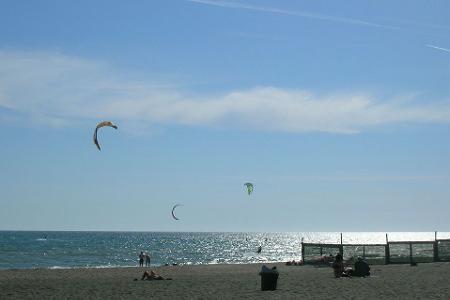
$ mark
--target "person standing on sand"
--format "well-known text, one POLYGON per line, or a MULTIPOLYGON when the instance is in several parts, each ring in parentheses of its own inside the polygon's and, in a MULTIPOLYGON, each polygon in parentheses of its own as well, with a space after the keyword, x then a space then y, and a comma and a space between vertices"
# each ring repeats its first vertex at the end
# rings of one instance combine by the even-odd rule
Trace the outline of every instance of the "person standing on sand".
POLYGON ((146 267, 149 267, 150 265, 150 256, 148 252, 145 254, 145 263, 146 267))
POLYGON ((142 267, 143 267, 144 263, 144 256, 145 256, 143 252, 142 250, 139 256, 139 266, 142 267))

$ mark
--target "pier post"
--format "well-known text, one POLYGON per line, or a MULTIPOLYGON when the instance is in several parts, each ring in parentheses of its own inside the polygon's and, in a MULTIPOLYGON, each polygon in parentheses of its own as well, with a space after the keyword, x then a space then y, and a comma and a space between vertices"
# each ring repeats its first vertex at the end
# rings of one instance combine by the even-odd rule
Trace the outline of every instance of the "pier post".
POLYGON ((438 262, 439 260, 439 252, 438 243, 439 243, 437 239, 437 231, 435 231, 435 239, 433 245, 433 260, 434 262, 438 262))
POLYGON ((304 250, 305 246, 304 248, 303 237, 301 240, 301 257, 303 264, 305 261, 305 252, 304 250))
POLYGON ((412 244, 413 243, 409 242, 410 254, 410 263, 412 266, 413 262, 413 257, 412 248, 412 244))
POLYGON ((386 232, 386 238, 385 255, 385 264, 390 264, 390 253, 389 246, 388 235, 386 232))

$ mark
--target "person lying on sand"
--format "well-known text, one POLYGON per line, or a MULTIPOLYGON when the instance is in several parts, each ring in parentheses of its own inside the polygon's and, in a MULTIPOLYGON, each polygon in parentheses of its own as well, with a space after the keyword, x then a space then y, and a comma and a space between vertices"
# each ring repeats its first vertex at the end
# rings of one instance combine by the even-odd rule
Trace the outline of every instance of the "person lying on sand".
POLYGON ((150 272, 146 271, 144 273, 141 279, 142 280, 171 280, 171 278, 165 278, 151 270, 150 272))

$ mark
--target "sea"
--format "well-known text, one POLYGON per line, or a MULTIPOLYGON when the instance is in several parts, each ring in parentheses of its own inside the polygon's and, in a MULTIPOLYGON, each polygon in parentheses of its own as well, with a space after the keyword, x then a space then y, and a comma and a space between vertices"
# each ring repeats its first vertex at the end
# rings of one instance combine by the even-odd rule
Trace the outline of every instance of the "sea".
MULTIPOLYGON (((282 262, 301 259, 301 242, 320 243, 340 243, 340 233, 334 232, 311 232, 265 233, 241 232, 236 233, 224 232, 101 232, 49 231, 0 231, 0 269, 59 268, 96 268, 129 267, 138 265, 138 257, 141 251, 149 253, 152 267, 166 264, 191 265, 216 264, 236 264, 282 262), (256 251, 261 245, 261 252, 256 251)), ((342 232, 343 243, 371 244, 376 243, 385 243, 386 237, 386 232, 342 232)), ((435 232, 389 232, 388 236, 390 241, 433 241, 435 237, 435 232)), ((450 232, 438 232, 438 239, 450 239, 450 232)))

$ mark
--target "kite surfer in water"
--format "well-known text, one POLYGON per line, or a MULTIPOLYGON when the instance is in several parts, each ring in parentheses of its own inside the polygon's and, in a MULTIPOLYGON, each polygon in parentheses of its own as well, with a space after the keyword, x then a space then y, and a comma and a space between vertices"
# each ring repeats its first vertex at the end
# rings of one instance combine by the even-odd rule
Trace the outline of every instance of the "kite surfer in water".
POLYGON ((262 246, 259 246, 256 252, 259 254, 259 252, 260 254, 262 250, 262 246))

